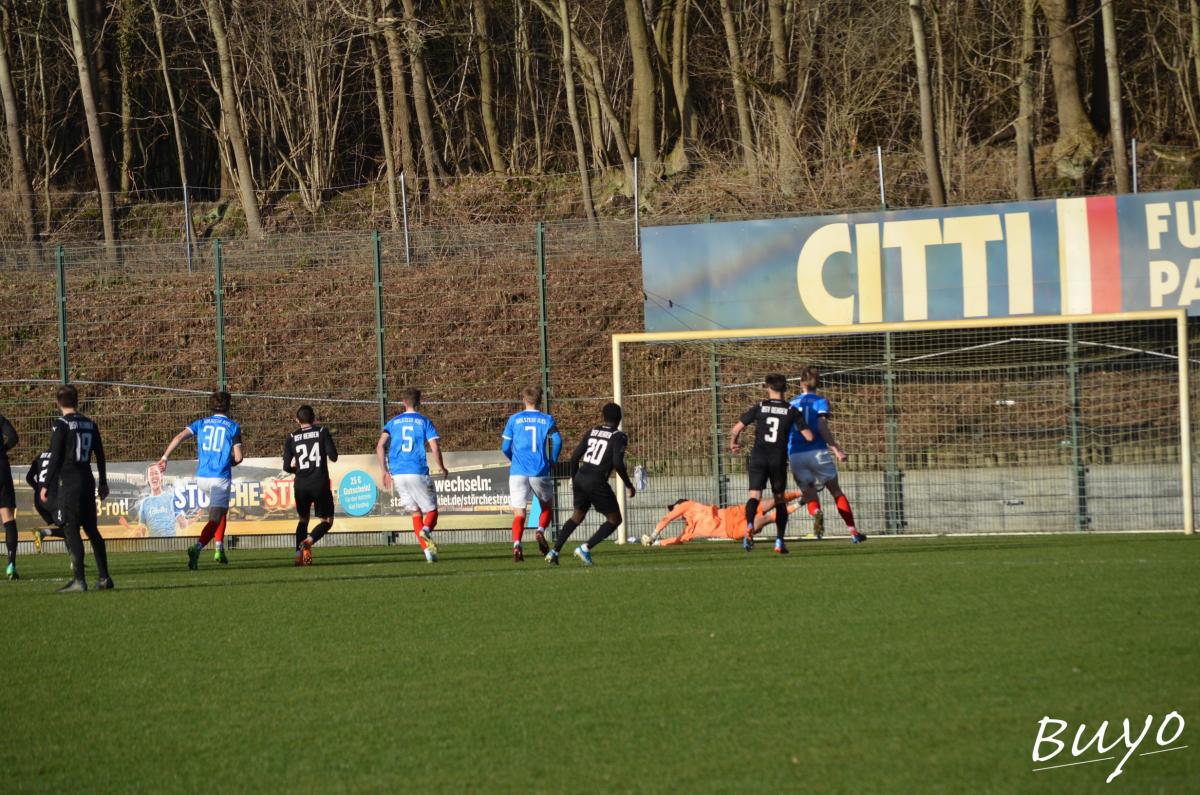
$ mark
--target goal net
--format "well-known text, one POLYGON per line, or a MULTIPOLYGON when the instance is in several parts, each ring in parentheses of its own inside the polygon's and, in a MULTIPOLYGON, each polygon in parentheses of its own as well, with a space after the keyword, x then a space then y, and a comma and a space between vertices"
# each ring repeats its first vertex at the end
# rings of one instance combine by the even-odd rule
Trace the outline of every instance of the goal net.
MULTIPOLYGON (((746 501, 746 457, 728 452, 728 431, 751 403, 765 396, 762 379, 769 372, 784 372, 796 393, 800 369, 809 364, 821 371, 821 391, 831 402, 830 427, 850 458, 839 465, 839 484, 850 500, 858 527, 869 534, 1192 530, 1190 446, 1188 384, 1186 317, 1179 311, 1163 311, 1117 316, 1032 319, 994 323, 933 322, 900 326, 614 335, 614 393, 624 408, 631 466, 641 463, 649 476, 648 490, 626 504, 625 533, 634 538, 650 533, 668 505, 681 497, 726 506, 746 501)), ((827 535, 847 533, 827 492, 821 493, 827 535)), ((811 520, 803 509, 792 515, 788 535, 811 533, 811 520)), ((742 441, 753 441, 752 427, 742 441)))

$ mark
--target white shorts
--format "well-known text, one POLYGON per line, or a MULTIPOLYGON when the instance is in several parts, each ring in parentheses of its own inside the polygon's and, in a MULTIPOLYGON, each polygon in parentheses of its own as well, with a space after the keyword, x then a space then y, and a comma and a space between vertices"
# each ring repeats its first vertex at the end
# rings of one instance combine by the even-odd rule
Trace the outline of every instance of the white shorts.
POLYGON ((802 488, 813 486, 819 489, 838 476, 834 455, 829 449, 820 449, 794 453, 788 458, 796 483, 802 488))
POLYGON ((400 498, 402 507, 404 511, 426 513, 437 510, 437 495, 431 476, 414 474, 392 474, 393 484, 393 491, 396 497, 400 498))
POLYGON ((209 502, 208 507, 227 509, 230 503, 231 495, 231 478, 222 478, 201 477, 197 479, 200 492, 207 495, 209 502))
POLYGON ((510 475, 509 481, 510 503, 512 509, 522 511, 531 503, 531 493, 536 496, 543 506, 553 503, 555 490, 552 478, 548 476, 532 476, 510 475))

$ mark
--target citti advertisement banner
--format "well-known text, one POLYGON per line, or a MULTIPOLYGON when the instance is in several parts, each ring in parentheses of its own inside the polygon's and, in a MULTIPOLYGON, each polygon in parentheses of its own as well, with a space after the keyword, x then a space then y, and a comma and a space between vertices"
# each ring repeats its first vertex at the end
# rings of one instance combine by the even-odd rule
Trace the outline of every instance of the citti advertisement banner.
POLYGON ((1061 199, 1019 203, 656 227, 642 229, 646 331, 714 330, 1051 315, 1070 315, 1184 307, 1192 314, 1200 314, 1200 191, 1061 199))
MULTIPOLYGON (((165 475, 160 475, 151 462, 109 463, 107 469, 110 496, 98 504, 99 524, 105 538, 198 536, 207 518, 207 496, 200 493, 194 473, 195 463, 181 459, 172 462, 165 475)), ((433 478, 439 501, 439 529, 510 527, 507 460, 499 452, 445 453, 448 476, 433 478)), ((233 535, 262 535, 292 532, 296 523, 292 475, 281 470, 277 458, 249 458, 233 469, 233 492, 227 532, 233 535)), ((335 501, 335 522, 331 532, 411 531, 411 523, 396 499, 383 490, 379 467, 374 455, 343 455, 329 466, 335 501)), ((40 521, 33 508, 32 491, 25 483, 26 467, 12 466, 17 493, 17 513, 23 528, 40 521)))

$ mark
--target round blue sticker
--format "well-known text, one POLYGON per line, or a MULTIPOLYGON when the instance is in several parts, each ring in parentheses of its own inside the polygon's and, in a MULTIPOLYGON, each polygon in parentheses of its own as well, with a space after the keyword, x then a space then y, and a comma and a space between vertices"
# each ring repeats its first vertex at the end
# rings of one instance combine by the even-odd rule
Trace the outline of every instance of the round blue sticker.
POLYGON ((377 487, 372 477, 367 473, 361 470, 352 470, 345 475, 340 482, 338 493, 338 500, 344 511, 351 516, 364 516, 371 512, 377 502, 377 487))

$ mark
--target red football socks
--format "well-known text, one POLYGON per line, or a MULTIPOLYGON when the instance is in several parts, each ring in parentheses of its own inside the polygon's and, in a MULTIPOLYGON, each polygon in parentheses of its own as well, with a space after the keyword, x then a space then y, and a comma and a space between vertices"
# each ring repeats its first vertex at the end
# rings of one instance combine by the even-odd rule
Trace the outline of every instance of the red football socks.
POLYGON ((548 527, 551 521, 551 509, 543 509, 539 514, 538 528, 539 532, 544 532, 548 527))
POLYGON ((855 527, 855 519, 848 500, 844 494, 836 498, 836 505, 840 515, 843 520, 848 527, 855 527))
POLYGON ((525 522, 525 516, 515 516, 512 523, 512 539, 514 544, 519 544, 522 540, 523 533, 525 522))
POLYGON ((814 499, 807 503, 807 508, 810 516, 815 516, 820 509, 820 504, 818 500, 814 499))
POLYGON ((219 522, 217 522, 210 520, 204 526, 199 537, 198 541, 201 546, 207 545, 212 539, 216 531, 219 522))

